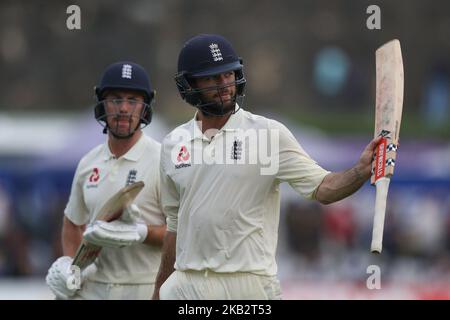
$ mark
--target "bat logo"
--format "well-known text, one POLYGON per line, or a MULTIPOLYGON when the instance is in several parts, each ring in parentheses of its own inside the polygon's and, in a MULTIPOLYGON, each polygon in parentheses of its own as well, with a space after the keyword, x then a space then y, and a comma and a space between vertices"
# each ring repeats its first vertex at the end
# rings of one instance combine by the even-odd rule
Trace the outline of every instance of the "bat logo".
POLYGON ((379 136, 390 139, 392 138, 389 136, 391 132, 387 130, 385 130, 383 129, 379 135, 379 136))
POLYGON ((395 144, 391 143, 387 146, 387 151, 397 151, 397 146, 395 144))
POLYGON ((389 166, 395 166, 395 160, 393 159, 387 159, 386 161, 386 165, 389 166))

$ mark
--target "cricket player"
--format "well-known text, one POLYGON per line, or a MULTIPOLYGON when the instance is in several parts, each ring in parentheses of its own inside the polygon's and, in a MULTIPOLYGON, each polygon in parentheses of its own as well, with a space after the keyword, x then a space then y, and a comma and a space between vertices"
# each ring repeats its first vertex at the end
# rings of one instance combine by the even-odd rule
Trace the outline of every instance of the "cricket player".
POLYGON ((91 150, 81 159, 76 170, 68 203, 64 212, 62 234, 63 256, 54 262, 48 272, 46 279, 48 285, 58 299, 150 299, 154 289, 154 283, 161 257, 161 246, 165 231, 165 218, 161 210, 159 173, 160 151, 160 144, 143 133, 141 129, 150 123, 152 118, 152 106, 155 94, 151 87, 148 75, 144 68, 134 62, 117 62, 107 67, 103 74, 99 85, 95 89, 97 103, 95 107, 95 118, 104 127, 103 132, 108 134, 107 141, 91 150), (126 185, 140 180, 144 181, 145 187, 137 196, 134 203, 125 209, 121 219, 111 222, 97 221, 93 223, 94 215, 111 196, 126 185), (92 243, 103 247, 95 263, 85 269, 80 276, 78 289, 67 284, 67 280, 73 273, 70 269, 74 255, 83 238, 92 243))
POLYGON ((193 119, 174 130, 163 140, 161 159, 161 190, 163 211, 167 217, 167 231, 164 239, 162 259, 155 286, 154 299, 282 299, 275 258, 277 244, 280 209, 279 183, 287 182, 302 196, 327 204, 343 199, 358 190, 370 176, 373 151, 378 140, 373 140, 365 149, 355 166, 343 172, 330 172, 320 167, 302 148, 288 129, 282 123, 242 110, 242 101, 246 82, 243 71, 243 63, 228 40, 219 35, 201 34, 187 41, 179 54, 178 71, 175 80, 182 98, 187 102, 198 109, 193 119), (251 162, 252 156, 262 150, 270 156, 270 168, 263 161, 251 162), (259 139, 247 141, 253 135, 259 139))

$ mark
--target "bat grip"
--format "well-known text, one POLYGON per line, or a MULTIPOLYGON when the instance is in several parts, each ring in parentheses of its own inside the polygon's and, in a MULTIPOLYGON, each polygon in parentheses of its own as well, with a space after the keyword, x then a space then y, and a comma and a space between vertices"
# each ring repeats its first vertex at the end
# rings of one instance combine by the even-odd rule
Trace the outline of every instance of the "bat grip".
POLYGON ((384 226, 386 206, 387 196, 390 182, 390 178, 386 177, 382 177, 377 180, 375 184, 376 186, 375 212, 374 216, 371 249, 371 253, 381 253, 382 249, 383 232, 384 226))

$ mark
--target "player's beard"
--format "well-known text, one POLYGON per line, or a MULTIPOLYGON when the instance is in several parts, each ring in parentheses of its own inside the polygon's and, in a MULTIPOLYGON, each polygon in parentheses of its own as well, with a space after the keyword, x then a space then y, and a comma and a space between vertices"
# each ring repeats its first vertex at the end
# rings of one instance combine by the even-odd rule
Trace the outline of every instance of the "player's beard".
POLYGON ((215 117, 227 115, 235 110, 235 103, 233 103, 228 106, 224 106, 220 104, 216 103, 213 104, 201 107, 200 108, 205 117, 215 117))
POLYGON ((236 104, 236 93, 232 95, 232 92, 227 93, 232 97, 225 102, 220 94, 219 89, 217 89, 217 96, 213 98, 213 99, 202 104, 199 108, 206 117, 218 117, 227 115, 235 111, 236 104))

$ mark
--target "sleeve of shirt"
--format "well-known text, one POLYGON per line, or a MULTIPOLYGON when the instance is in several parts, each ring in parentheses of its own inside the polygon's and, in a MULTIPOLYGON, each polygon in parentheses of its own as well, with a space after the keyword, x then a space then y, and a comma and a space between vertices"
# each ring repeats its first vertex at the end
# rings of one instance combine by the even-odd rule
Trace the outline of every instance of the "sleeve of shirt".
POLYGON ((167 173, 166 166, 170 165, 170 152, 165 152, 165 145, 163 144, 161 151, 160 173, 161 195, 161 203, 164 215, 166 216, 167 230, 171 232, 177 232, 178 222, 179 200, 179 194, 174 182, 171 178, 167 173))
POLYGON ((276 121, 272 120, 270 125, 271 129, 278 130, 279 138, 279 169, 276 178, 281 182, 288 182, 292 188, 307 199, 313 199, 316 190, 323 180, 326 175, 331 173, 317 164, 302 148, 293 135, 284 125, 276 121))
POLYGON ((72 222, 77 225, 83 225, 89 222, 89 212, 85 204, 83 190, 82 180, 80 176, 81 166, 82 161, 80 161, 76 170, 72 184, 69 200, 64 211, 65 216, 72 222))

